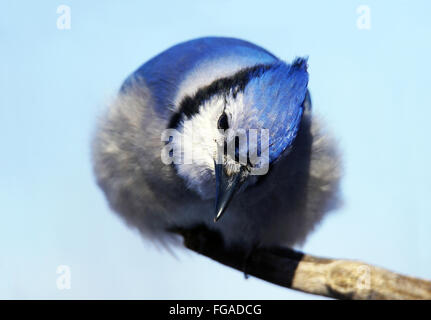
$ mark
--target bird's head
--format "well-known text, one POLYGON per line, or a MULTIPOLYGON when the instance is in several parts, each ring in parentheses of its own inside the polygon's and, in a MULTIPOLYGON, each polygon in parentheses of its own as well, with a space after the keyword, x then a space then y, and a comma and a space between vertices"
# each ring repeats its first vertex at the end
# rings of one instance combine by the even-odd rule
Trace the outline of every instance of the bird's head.
POLYGON ((175 164, 178 173, 186 182, 189 188, 193 189, 205 199, 215 198, 216 206, 216 220, 223 214, 234 195, 256 182, 259 175, 266 174, 270 165, 291 147, 298 131, 303 111, 303 103, 307 93, 308 76, 306 59, 298 58, 291 65, 281 62, 269 65, 260 65, 242 70, 230 77, 216 80, 212 84, 198 90, 194 96, 188 96, 183 99, 176 114, 171 120, 170 127, 177 129, 181 138, 177 143, 176 148, 181 144, 181 161, 175 164))

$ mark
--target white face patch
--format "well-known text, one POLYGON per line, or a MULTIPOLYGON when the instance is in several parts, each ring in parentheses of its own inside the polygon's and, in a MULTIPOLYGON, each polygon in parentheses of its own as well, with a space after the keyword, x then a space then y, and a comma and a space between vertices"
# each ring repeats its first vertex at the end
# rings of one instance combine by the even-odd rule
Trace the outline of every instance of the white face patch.
MULTIPOLYGON (((244 113, 243 97, 243 93, 238 93, 234 99, 231 95, 225 100, 225 96, 216 95, 199 107, 199 112, 193 115, 191 119, 186 119, 178 128, 182 137, 183 143, 183 157, 192 154, 191 163, 177 164, 177 172, 184 179, 189 187, 197 192, 205 199, 215 198, 215 169, 214 165, 217 158, 218 144, 222 144, 225 138, 222 133, 218 128, 218 121, 221 115, 225 112, 228 118, 229 126, 234 129, 238 127, 244 121, 245 117, 253 116, 244 113)), ((233 130, 228 130, 226 140, 228 141, 234 137, 233 130)), ((228 160, 228 164, 232 162, 228 160)))

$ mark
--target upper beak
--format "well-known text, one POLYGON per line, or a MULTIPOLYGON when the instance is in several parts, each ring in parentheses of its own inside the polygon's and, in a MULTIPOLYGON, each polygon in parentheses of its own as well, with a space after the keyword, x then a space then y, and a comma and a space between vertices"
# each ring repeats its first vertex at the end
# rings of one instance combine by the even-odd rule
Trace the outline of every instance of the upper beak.
POLYGON ((233 197, 236 192, 244 181, 245 179, 245 172, 244 167, 241 167, 240 171, 227 176, 225 165, 221 164, 215 164, 216 184, 216 196, 215 213, 216 215, 214 221, 218 221, 225 211, 233 197))

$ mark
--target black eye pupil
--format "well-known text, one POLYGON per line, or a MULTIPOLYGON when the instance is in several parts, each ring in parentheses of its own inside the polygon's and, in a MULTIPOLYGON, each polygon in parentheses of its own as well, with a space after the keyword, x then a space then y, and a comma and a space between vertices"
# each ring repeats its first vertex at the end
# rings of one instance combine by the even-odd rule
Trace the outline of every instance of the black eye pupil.
POLYGON ((229 128, 228 119, 226 113, 223 113, 220 117, 218 121, 218 129, 228 130, 227 129, 229 128))

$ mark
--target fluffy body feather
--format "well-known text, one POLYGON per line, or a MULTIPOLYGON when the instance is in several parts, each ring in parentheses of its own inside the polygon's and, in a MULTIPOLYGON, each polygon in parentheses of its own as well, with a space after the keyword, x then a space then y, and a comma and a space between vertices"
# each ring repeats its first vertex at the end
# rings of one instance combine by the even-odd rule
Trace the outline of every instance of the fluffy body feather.
POLYGON ((334 141, 311 112, 310 102, 306 98, 308 77, 305 60, 297 60, 291 65, 287 65, 265 50, 245 41, 227 38, 202 38, 174 46, 147 62, 125 81, 118 96, 101 119, 93 143, 94 170, 99 185, 105 193, 112 209, 121 215, 129 225, 135 227, 145 236, 162 241, 169 238, 169 229, 175 227, 190 228, 201 225, 221 233, 226 243, 252 247, 256 245, 288 245, 301 244, 325 214, 340 205, 338 190, 341 173, 339 154, 334 141), (229 115, 229 126, 239 128, 270 128, 270 170, 265 176, 253 178, 252 182, 237 194, 228 209, 228 213, 217 223, 213 221, 215 186, 213 154, 217 151, 214 141, 220 138, 216 123, 223 111, 229 115), (174 124, 184 139, 193 140, 193 163, 174 166, 161 162, 162 132, 174 124))

